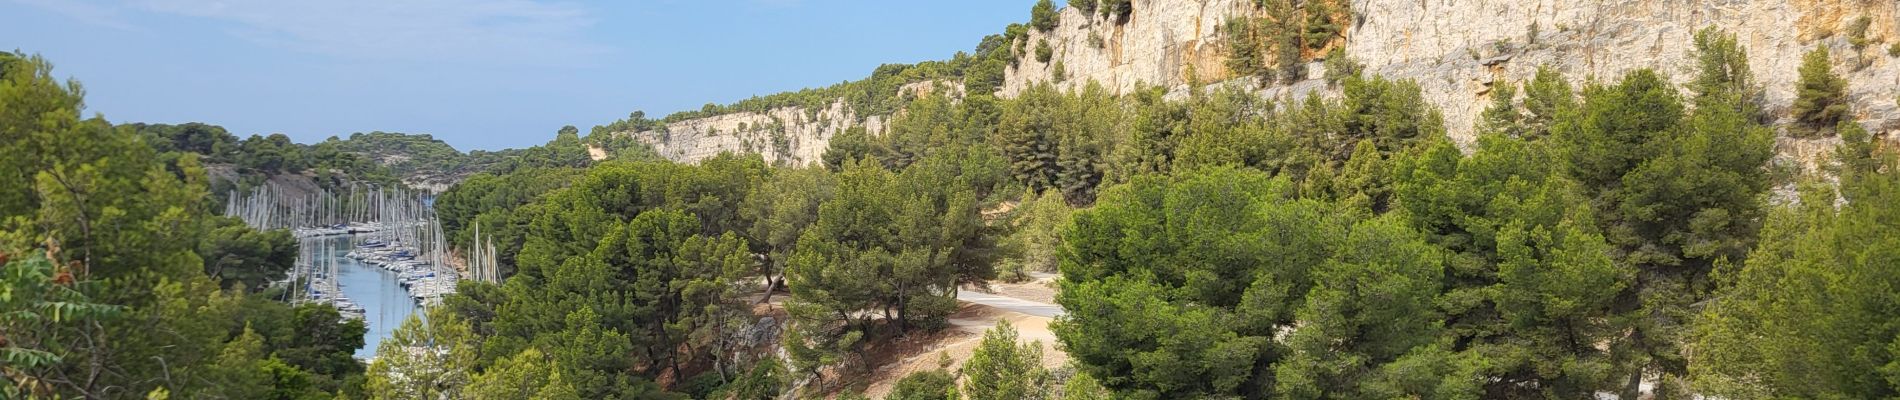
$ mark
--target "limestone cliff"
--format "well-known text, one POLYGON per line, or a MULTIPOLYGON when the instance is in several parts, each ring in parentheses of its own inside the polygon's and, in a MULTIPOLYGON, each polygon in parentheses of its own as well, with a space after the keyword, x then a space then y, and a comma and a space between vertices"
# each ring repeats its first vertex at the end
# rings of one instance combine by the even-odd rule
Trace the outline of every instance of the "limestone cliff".
MULTIPOLYGON (((1800 57, 1816 46, 1833 46, 1835 69, 1848 79, 1856 116, 1880 135, 1899 129, 1900 60, 1886 53, 1889 45, 1898 40, 1894 0, 1351 0, 1352 22, 1345 30, 1345 52, 1365 65, 1369 73, 1417 81, 1428 99, 1443 111, 1453 139, 1469 144, 1476 115, 1486 106, 1494 84, 1528 80, 1540 66, 1550 66, 1574 80, 1613 79, 1631 70, 1650 67, 1680 83, 1690 78, 1694 63, 1689 52, 1695 30, 1713 25, 1735 34, 1747 48, 1755 77, 1765 90, 1768 110, 1783 116, 1792 102, 1800 57), (1848 43, 1847 26, 1864 15, 1873 21, 1865 36, 1876 42, 1856 52, 1848 43)), ((1093 81, 1121 94, 1142 86, 1160 86, 1180 95, 1192 84, 1226 84, 1253 88, 1265 96, 1327 94, 1327 84, 1317 81, 1261 87, 1248 78, 1234 79, 1226 69, 1221 27, 1231 18, 1257 15, 1253 0, 1133 0, 1133 12, 1124 17, 1107 17, 1064 8, 1057 28, 1047 33, 1029 30, 1027 48, 1047 39, 1054 53, 1047 63, 1026 55, 1009 68, 999 94, 1008 98, 1034 82, 1051 82, 1070 89, 1093 81)), ((770 158, 802 163, 817 159, 830 135, 861 122, 853 112, 837 102, 825 110, 782 109, 763 114, 740 113, 670 124, 665 132, 643 132, 635 134, 675 160, 692 161, 726 150, 756 150, 770 158), (778 129, 783 129, 790 146, 771 145, 778 129)), ((1801 159, 1830 146, 1822 141, 1783 140, 1783 153, 1801 159)), ((880 115, 861 118, 873 134, 882 132, 880 115)))
MULTIPOLYGON (((800 165, 819 161, 833 135, 854 127, 863 127, 872 134, 880 134, 891 115, 860 115, 841 98, 833 101, 824 109, 810 109, 802 107, 782 107, 763 112, 739 112, 667 123, 663 129, 625 133, 650 146, 663 157, 680 162, 695 162, 727 151, 759 153, 768 161, 800 165)), ((900 95, 912 98, 941 89, 954 98, 963 95, 961 85, 938 81, 908 83, 897 90, 900 95)))
MULTIPOLYGON (((1477 0, 1465 1, 1353 0, 1354 21, 1347 30, 1346 53, 1367 65, 1369 73, 1417 81, 1428 98, 1443 110, 1454 138, 1468 143, 1476 115, 1487 105, 1493 84, 1527 80, 1545 64, 1576 80, 1613 79, 1634 69, 1653 68, 1680 83, 1690 78, 1694 62, 1689 52, 1695 30, 1713 25, 1735 34, 1748 49, 1753 72, 1765 90, 1770 111, 1784 114, 1792 100, 1801 56, 1819 44, 1834 46, 1836 70, 1850 80, 1857 116, 1879 131, 1900 128, 1900 108, 1895 107, 1896 83, 1900 83, 1900 63, 1886 53, 1888 41, 1895 40, 1895 2, 1884 0, 1477 0), (1847 43, 1846 27, 1863 15, 1873 20, 1866 36, 1880 41, 1856 53, 1847 43)), ((1182 91, 1192 83, 1215 83, 1227 79, 1219 26, 1228 19, 1257 13, 1250 0, 1136 0, 1133 14, 1123 22, 1063 9, 1060 28, 1048 33, 1031 32, 1028 41, 1049 40, 1056 56, 1046 63, 1027 58, 1011 70, 1002 94, 1009 95, 1034 82, 1061 80, 1060 86, 1075 87, 1091 80, 1123 93, 1141 83, 1182 91), (1059 62, 1068 75, 1059 79, 1051 74, 1059 62)), ((1309 81, 1289 86, 1261 88, 1268 95, 1324 88, 1309 81)))
POLYGON ((694 162, 726 151, 759 153, 768 160, 802 164, 818 160, 825 149, 830 137, 849 128, 862 125, 870 132, 881 132, 885 116, 865 116, 861 122, 856 113, 840 100, 821 110, 798 107, 776 108, 764 113, 741 112, 669 123, 661 130, 634 133, 636 138, 652 147, 662 156, 675 161, 694 162))

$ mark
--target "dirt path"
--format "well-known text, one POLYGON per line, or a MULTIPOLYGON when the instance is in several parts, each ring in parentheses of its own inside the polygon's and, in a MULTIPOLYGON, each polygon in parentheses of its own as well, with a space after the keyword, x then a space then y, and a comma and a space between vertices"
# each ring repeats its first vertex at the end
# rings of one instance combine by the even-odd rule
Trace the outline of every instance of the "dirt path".
POLYGON ((1053 273, 1029 272, 1030 280, 1016 283, 994 282, 982 287, 967 287, 959 289, 958 300, 967 302, 987 305, 1001 309, 1037 316, 1053 318, 1065 314, 1060 306, 1053 304, 1056 291, 1055 282, 1059 276, 1053 273))
POLYGON ((850 379, 864 384, 863 393, 873 399, 882 398, 889 394, 896 381, 912 373, 937 369, 941 353, 953 360, 950 369, 954 371, 970 358, 981 341, 983 334, 1001 321, 1007 321, 1018 330, 1021 343, 1039 342, 1043 350, 1042 364, 1049 368, 1057 368, 1068 363, 1068 355, 1058 348, 1056 338, 1048 325, 1064 313, 1059 305, 1054 304, 1056 274, 1031 273, 1032 280, 1016 283, 993 283, 982 288, 972 287, 960 289, 957 297, 960 302, 958 311, 947 317, 949 327, 937 332, 921 333, 893 342, 891 347, 875 350, 876 367, 869 374, 850 379))
POLYGON ((866 379, 870 382, 863 393, 874 400, 888 395, 896 381, 912 373, 936 369, 939 364, 939 354, 947 354, 953 361, 952 370, 960 368, 971 356, 981 341, 983 333, 996 325, 999 321, 1008 320, 1018 331, 1022 342, 1039 342, 1043 348, 1043 365, 1051 369, 1067 363, 1068 356, 1057 348, 1055 335, 1049 329, 1051 318, 1004 310, 982 304, 964 303, 958 312, 949 317, 950 328, 945 330, 950 334, 935 335, 935 341, 928 343, 916 343, 916 349, 900 360, 880 367, 866 379))
POLYGON ((969 290, 960 290, 957 296, 958 301, 973 303, 996 308, 1001 310, 1045 318, 1053 318, 1064 314, 1064 310, 1058 305, 1045 303, 969 290))

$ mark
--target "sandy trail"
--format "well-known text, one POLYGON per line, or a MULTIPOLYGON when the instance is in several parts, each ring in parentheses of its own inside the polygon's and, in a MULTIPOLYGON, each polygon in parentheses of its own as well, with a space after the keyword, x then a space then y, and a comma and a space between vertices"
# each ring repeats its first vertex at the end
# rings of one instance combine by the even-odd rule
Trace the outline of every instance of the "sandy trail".
POLYGON ((915 342, 915 349, 899 361, 881 366, 867 377, 869 384, 863 393, 874 400, 888 395, 897 380, 914 372, 933 370, 939 366, 939 353, 948 355, 953 361, 950 370, 959 369, 965 361, 969 359, 981 341, 983 333, 996 325, 1000 321, 1006 320, 1018 330, 1020 340, 1024 342, 1040 342, 1043 349, 1043 365, 1052 369, 1067 363, 1068 356, 1057 348, 1055 335, 1049 329, 1051 318, 1004 310, 982 304, 964 303, 958 312, 950 316, 948 321, 951 326, 944 335, 935 335, 933 343, 915 342))

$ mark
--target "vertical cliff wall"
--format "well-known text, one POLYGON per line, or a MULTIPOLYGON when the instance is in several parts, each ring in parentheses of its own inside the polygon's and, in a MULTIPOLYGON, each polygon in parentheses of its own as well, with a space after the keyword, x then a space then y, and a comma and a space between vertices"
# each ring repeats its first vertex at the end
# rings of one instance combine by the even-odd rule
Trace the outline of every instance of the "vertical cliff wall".
MULTIPOLYGON (((1427 98, 1443 111, 1453 139, 1469 144, 1476 115, 1488 104, 1494 85, 1528 80, 1540 66, 1551 66, 1579 83, 1592 79, 1610 80, 1634 69, 1652 68, 1681 84, 1693 75, 1692 35, 1705 26, 1716 26, 1736 35, 1748 51, 1753 72, 1764 89, 1769 111, 1785 117, 1793 98, 1801 56, 1818 45, 1833 47, 1835 69, 1848 79, 1856 116, 1880 134, 1900 128, 1900 58, 1888 55, 1888 46, 1898 40, 1893 0, 1352 0, 1352 22, 1346 27, 1345 50, 1371 73, 1418 82, 1427 98), (1848 43, 1847 27, 1862 16, 1872 19, 1866 36, 1876 42, 1856 52, 1848 43)), ((1049 82, 1068 89, 1094 82, 1122 94, 1144 86, 1160 86, 1179 96, 1195 84, 1223 84, 1250 88, 1265 96, 1330 95, 1328 86, 1317 80, 1262 87, 1251 78, 1236 78, 1227 71, 1222 26, 1232 18, 1258 15, 1254 0, 1134 0, 1132 14, 1116 18, 1065 8, 1059 14, 1059 26, 1050 32, 1029 31, 1023 57, 1008 69, 999 95, 1008 97, 1037 82, 1049 82), (1033 49, 1046 39, 1054 56, 1047 62, 1036 61, 1033 49)), ((770 158, 802 163, 818 159, 831 135, 860 122, 876 134, 887 116, 858 117, 840 103, 823 110, 783 109, 765 113, 740 113, 674 123, 663 132, 634 133, 672 159, 692 161, 723 151, 758 151, 770 158), (784 129, 791 146, 775 147, 773 130, 759 130, 761 125, 784 129)), ((1828 140, 1783 140, 1783 154, 1806 160, 1832 147, 1828 140)))

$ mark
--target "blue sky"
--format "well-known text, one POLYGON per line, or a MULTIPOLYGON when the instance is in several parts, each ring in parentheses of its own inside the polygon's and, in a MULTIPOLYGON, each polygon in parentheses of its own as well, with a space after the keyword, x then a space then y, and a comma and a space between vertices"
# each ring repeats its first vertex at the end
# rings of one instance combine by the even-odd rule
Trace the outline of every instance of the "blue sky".
POLYGON ((284 133, 303 143, 374 130, 432 134, 463 150, 532 146, 547 141, 563 124, 588 129, 645 109, 650 117, 760 95, 863 78, 879 64, 941 59, 973 48, 984 34, 1000 33, 1008 23, 1026 21, 1032 0, 921 1, 730 0, 726 1, 651 0, 587 2, 534 0, 0 0, 0 44, 49 58, 58 76, 78 78, 87 90, 88 113, 101 113, 114 122, 204 122, 222 125, 237 135, 284 133))

